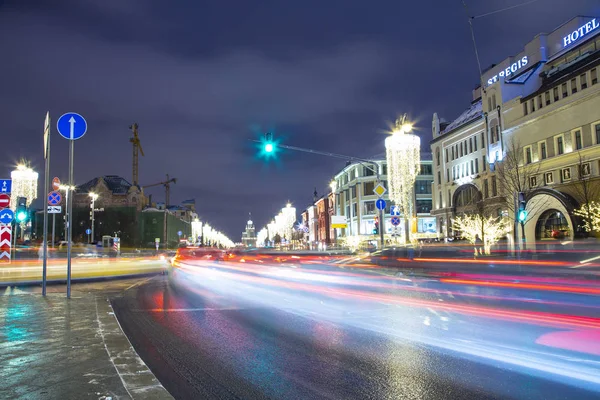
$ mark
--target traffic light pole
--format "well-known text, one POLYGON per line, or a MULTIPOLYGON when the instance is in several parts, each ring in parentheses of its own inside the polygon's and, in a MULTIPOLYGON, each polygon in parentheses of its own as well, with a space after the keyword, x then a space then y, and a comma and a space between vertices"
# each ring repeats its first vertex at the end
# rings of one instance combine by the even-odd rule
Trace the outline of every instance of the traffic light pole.
MULTIPOLYGON (((341 159, 351 162, 357 162, 363 164, 370 164, 370 167, 365 166, 375 173, 377 182, 380 183, 379 164, 372 160, 365 159, 334 153, 287 145, 277 144, 278 147, 290 150, 308 153, 318 155, 341 159)), ((380 222, 379 231, 379 236, 381 247, 382 250, 385 244, 384 239, 384 232, 383 228, 385 225, 383 210, 379 210, 379 217, 380 222)), ((260 140, 248 139, 251 141, 257 143, 264 143, 260 140)), ((273 144, 267 143, 271 148, 269 152, 273 151, 273 144)), ((268 136, 267 139, 272 140, 272 136, 268 136)))

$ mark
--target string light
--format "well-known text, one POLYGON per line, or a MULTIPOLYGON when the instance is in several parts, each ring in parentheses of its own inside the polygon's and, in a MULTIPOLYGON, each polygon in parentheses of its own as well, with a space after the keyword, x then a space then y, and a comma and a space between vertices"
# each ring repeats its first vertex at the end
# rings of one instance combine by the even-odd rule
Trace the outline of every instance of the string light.
POLYGON ((37 191, 39 174, 25 164, 19 164, 15 170, 11 172, 12 185, 11 202, 11 209, 15 210, 17 205, 17 197, 25 197, 27 206, 28 208, 37 197, 37 191))
MULTIPOLYGON (((404 116, 396 121, 396 128, 389 137, 385 140, 387 164, 388 169, 387 173, 389 185, 389 197, 400 209, 401 213, 405 219, 413 215, 413 194, 414 184, 420 169, 420 137, 410 133, 413 126, 405 122, 406 116, 404 116)), ((407 231, 404 235, 408 235, 407 231)))
POLYGON ((574 214, 578 216, 583 217, 584 221, 584 227, 588 232, 593 231, 597 232, 600 231, 600 203, 593 201, 585 204, 580 208, 574 211, 574 214))
POLYGON ((489 216, 485 217, 475 214, 456 217, 453 222, 453 228, 461 233, 461 235, 474 245, 478 239, 483 241, 485 254, 491 254, 491 246, 498 242, 501 238, 507 235, 512 230, 511 221, 507 218, 489 216))

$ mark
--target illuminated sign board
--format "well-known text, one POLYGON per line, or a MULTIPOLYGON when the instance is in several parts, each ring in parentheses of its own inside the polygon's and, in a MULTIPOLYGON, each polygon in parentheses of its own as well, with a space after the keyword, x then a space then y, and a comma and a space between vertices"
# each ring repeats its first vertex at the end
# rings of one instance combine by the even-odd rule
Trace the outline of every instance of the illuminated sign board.
POLYGON ((500 79, 498 78, 505 78, 510 76, 514 74, 527 65, 529 61, 527 56, 523 56, 523 57, 506 68, 491 78, 487 81, 488 85, 492 85, 500 79))
POLYGON ((592 20, 581 26, 579 28, 563 38, 563 47, 566 47, 581 38, 600 27, 600 23, 597 22, 596 19, 592 19, 592 20))

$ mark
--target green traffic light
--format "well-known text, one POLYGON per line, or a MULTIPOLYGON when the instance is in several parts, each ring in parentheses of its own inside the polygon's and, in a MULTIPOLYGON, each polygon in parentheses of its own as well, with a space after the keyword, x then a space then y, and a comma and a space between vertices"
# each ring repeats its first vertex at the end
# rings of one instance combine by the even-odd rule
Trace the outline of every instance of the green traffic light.
POLYGON ((22 222, 26 220, 27 218, 27 213, 24 211, 19 211, 16 216, 17 222, 22 222))
POLYGON ((274 147, 272 143, 266 143, 264 147, 264 151, 267 153, 272 153, 274 151, 274 147))
POLYGON ((527 216, 527 211, 525 210, 520 210, 518 214, 518 219, 520 222, 524 222, 526 220, 527 216))

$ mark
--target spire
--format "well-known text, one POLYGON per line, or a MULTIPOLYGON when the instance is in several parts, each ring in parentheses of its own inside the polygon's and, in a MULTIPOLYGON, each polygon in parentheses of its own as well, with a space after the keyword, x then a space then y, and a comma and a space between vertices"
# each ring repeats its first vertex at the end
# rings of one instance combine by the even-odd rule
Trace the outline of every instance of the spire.
POLYGON ((313 198, 314 202, 316 202, 318 198, 318 193, 316 188, 316 186, 313 194, 313 198))

